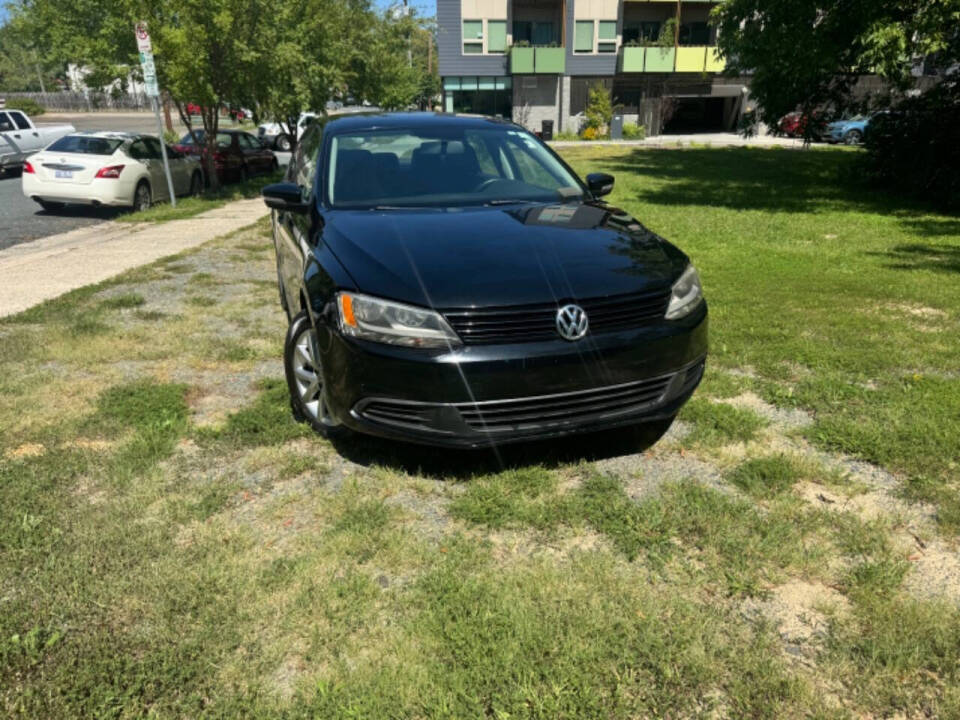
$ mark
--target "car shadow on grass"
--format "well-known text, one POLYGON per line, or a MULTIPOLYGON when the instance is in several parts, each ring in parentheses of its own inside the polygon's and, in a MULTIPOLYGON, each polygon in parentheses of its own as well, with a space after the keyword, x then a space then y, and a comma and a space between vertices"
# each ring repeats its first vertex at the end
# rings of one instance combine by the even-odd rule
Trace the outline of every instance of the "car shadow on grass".
POLYGON ((867 254, 889 259, 886 268, 901 270, 927 270, 942 273, 960 273, 960 245, 911 243, 898 245, 885 252, 872 252, 867 254))
POLYGON ((869 186, 862 178, 859 154, 829 150, 807 150, 728 148, 657 150, 639 148, 628 154, 609 157, 599 156, 589 160, 590 170, 609 172, 622 178, 638 175, 664 179, 668 184, 653 188, 623 183, 619 185, 621 200, 637 201, 663 206, 712 206, 732 209, 798 213, 832 209, 881 211, 922 209, 920 205, 869 186))
POLYGON ((552 439, 509 444, 490 448, 469 450, 431 447, 356 434, 333 441, 335 449, 345 459, 362 466, 378 466, 413 474, 419 474, 442 479, 468 479, 476 476, 532 466, 555 467, 587 461, 595 461, 643 452, 659 441, 670 427, 664 422, 652 422, 611 430, 575 435, 552 439))

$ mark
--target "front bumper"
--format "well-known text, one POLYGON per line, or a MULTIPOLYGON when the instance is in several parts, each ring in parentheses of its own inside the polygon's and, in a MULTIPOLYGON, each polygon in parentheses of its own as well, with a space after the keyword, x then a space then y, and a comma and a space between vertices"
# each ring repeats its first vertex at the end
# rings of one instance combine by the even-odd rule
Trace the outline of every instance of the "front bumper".
POLYGON ((707 311, 705 303, 688 318, 655 326, 589 336, 574 344, 562 340, 492 346, 467 346, 454 351, 426 351, 348 340, 330 328, 319 328, 328 401, 332 414, 346 426, 363 433, 426 444, 470 448, 586 432, 675 416, 702 379, 707 348, 707 311))

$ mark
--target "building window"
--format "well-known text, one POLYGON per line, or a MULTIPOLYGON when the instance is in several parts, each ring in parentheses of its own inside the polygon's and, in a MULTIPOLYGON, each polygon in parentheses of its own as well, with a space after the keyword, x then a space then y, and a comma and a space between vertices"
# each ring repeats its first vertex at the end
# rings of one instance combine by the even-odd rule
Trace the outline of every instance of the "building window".
POLYGON ((445 111, 452 112, 498 116, 509 119, 512 115, 512 77, 471 77, 444 77, 443 82, 445 94, 445 111))
POLYGON ((483 20, 463 20, 463 54, 482 54, 483 50, 483 20))
POLYGON ((574 52, 579 53, 592 53, 594 48, 594 21, 576 21, 575 27, 574 52))
POLYGON ((526 42, 533 46, 546 46, 554 44, 559 44, 559 40, 554 31, 554 23, 551 21, 531 21, 519 20, 513 22, 513 43, 526 42))
POLYGON ((507 25, 505 20, 487 20, 487 49, 488 53, 504 53, 506 50, 506 41, 507 43, 506 28, 507 25))
POLYGON ((679 45, 694 46, 710 45, 710 28, 706 22, 690 22, 681 24, 679 32, 679 45))
POLYGON ((615 21, 598 21, 598 53, 616 53, 617 22, 615 21))

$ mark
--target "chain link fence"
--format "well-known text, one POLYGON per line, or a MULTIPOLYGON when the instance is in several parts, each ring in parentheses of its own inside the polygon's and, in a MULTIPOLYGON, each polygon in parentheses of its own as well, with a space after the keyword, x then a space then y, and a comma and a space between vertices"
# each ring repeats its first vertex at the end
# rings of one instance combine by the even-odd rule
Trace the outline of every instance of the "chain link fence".
POLYGON ((134 95, 127 93, 114 94, 101 92, 63 92, 24 92, 0 93, 8 103, 14 100, 29 99, 39 104, 48 111, 55 112, 128 111, 150 110, 150 102, 148 96, 142 94, 134 95))

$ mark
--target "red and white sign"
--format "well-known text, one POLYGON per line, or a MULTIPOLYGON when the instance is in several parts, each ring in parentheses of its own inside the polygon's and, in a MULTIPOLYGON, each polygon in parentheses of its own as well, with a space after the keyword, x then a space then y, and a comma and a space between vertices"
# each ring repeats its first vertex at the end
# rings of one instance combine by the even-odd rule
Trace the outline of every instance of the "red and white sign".
POLYGON ((147 24, 144 22, 140 22, 135 25, 135 30, 138 48, 139 53, 152 53, 152 45, 147 28, 147 24))

